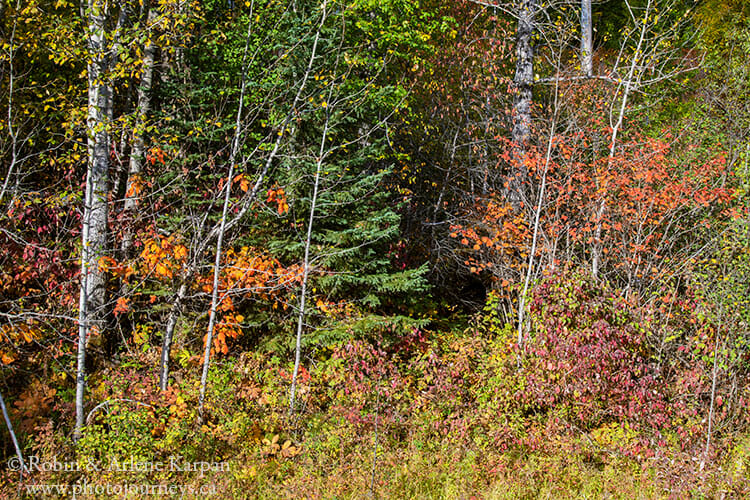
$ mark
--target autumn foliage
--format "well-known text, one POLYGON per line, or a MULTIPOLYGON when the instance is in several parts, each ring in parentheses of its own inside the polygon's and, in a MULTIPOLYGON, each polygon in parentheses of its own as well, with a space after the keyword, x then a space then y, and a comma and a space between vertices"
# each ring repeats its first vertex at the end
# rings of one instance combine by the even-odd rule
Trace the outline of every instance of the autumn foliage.
POLYGON ((37 497, 22 486, 126 483, 216 487, 216 498, 750 498, 750 148, 749 10, 741 0, 593 1, 593 73, 583 74, 581 2, 452 0, 138 1, 4 0, 0 6, 0 393, 8 414, 0 426, 0 497, 37 497), (12 470, 18 455, 83 464, 117 460, 227 463, 229 471, 108 471, 12 470), (534 48, 524 55, 522 38, 534 48))

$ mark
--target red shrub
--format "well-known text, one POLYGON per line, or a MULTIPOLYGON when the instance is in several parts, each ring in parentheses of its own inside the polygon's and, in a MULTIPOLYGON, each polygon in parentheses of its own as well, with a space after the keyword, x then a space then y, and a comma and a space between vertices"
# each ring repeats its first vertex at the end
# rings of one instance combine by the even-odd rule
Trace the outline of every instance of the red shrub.
POLYGON ((665 385, 660 378, 659 367, 649 349, 646 330, 638 323, 637 310, 623 299, 618 297, 605 286, 601 286, 580 274, 569 276, 558 274, 545 280, 534 291, 530 307, 532 322, 532 337, 527 339, 526 372, 527 387, 519 396, 531 409, 542 410, 562 407, 573 424, 584 428, 592 428, 611 421, 627 421, 633 426, 646 426, 656 430, 668 424, 670 411, 666 399, 665 385))

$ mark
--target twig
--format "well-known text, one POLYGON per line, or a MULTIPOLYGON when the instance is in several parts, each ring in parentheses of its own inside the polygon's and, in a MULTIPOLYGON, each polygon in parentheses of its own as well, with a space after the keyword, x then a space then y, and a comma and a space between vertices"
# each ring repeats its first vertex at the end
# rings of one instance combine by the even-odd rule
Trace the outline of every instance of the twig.
POLYGON ((149 404, 134 400, 126 398, 113 398, 115 399, 110 399, 103 402, 94 407, 88 414, 86 418, 86 425, 90 424, 92 417, 96 412, 106 407, 109 413, 109 404, 115 402, 128 402, 133 403, 137 405, 151 408, 155 408, 154 406, 149 404))

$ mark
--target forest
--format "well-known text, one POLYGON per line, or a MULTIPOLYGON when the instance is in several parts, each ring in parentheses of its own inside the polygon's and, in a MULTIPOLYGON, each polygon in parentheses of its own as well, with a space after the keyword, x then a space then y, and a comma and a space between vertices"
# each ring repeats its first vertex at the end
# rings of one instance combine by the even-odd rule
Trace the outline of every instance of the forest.
POLYGON ((750 499, 750 4, 743 0, 0 0, 0 498, 497 499, 750 499))

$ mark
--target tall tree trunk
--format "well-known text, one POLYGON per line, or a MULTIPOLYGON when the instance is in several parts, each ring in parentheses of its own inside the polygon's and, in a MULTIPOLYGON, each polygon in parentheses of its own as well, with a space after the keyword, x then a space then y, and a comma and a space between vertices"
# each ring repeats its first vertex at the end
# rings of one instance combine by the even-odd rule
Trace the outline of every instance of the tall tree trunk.
POLYGON ((320 150, 316 164, 316 170, 314 180, 313 191, 307 229, 304 249, 303 272, 296 332, 295 351, 295 361, 290 389, 289 404, 290 411, 294 411, 295 403, 297 381, 301 359, 301 347, 303 327, 306 308, 306 297, 307 285, 310 268, 310 253, 311 239, 314 220, 319 189, 321 171, 325 152, 324 150, 328 129, 328 120, 327 119, 324 127, 320 150))
POLYGON ((160 388, 163 392, 167 389, 169 376, 169 360, 173 336, 177 321, 181 313, 182 308, 182 304, 186 295, 188 287, 188 283, 186 279, 180 286, 170 309, 164 336, 162 342, 162 347, 160 361, 160 388))
MULTIPOLYGON (((616 119, 612 124, 612 132, 610 137, 609 152, 606 166, 607 172, 610 168, 615 155, 619 132, 622 127, 627 109, 628 100, 632 91, 636 86, 636 70, 640 65, 643 46, 648 28, 648 20, 651 13, 652 1, 649 0, 645 11, 638 40, 623 88, 622 98, 616 119)), ((607 199, 606 177, 603 186, 599 187, 603 192, 596 214, 595 235, 592 250, 592 276, 597 279, 601 265, 602 245, 601 239, 602 235, 603 219, 606 211, 607 199)))
POLYGON ((592 22, 592 0, 581 0, 581 70, 583 74, 589 77, 593 76, 593 45, 592 22))
POLYGON ((716 338, 714 346, 714 352, 712 372, 712 378, 709 409, 708 422, 706 437, 706 442, 703 456, 700 462, 700 471, 703 471, 710 449, 716 399, 716 388, 718 376, 718 356, 720 344, 720 336, 722 325, 723 305, 720 301, 716 333, 716 338))
POLYGON ((208 327, 205 342, 203 364, 199 397, 199 415, 202 422, 210 360, 211 346, 215 327, 217 307, 220 303, 219 292, 219 282, 221 267, 222 248, 226 227, 235 163, 240 151, 242 136, 242 118, 244 107, 244 98, 246 90, 246 64, 253 24, 252 19, 253 4, 251 4, 247 33, 241 68, 241 81, 238 107, 229 159, 229 165, 221 218, 217 238, 212 289, 212 296, 208 327))
POLYGON ((526 200, 524 185, 527 180, 526 158, 531 126, 531 111, 533 94, 534 72, 533 66, 534 58, 533 38, 535 18, 538 7, 537 0, 522 0, 519 8, 516 42, 516 71, 514 80, 515 88, 514 104, 512 114, 512 138, 513 148, 512 161, 513 165, 507 189, 507 198, 516 212, 520 212, 524 207, 526 200))
POLYGON ((81 262, 81 284, 79 304, 79 328, 76 387, 76 422, 74 430, 74 438, 79 439, 84 421, 84 397, 86 373, 86 350, 88 337, 95 329, 102 333, 105 300, 106 277, 98 265, 100 258, 107 254, 107 234, 109 178, 109 138, 107 116, 111 114, 112 104, 112 90, 106 75, 106 48, 105 23, 107 15, 106 4, 102 5, 96 0, 88 0, 88 4, 81 7, 85 9, 88 22, 88 113, 87 117, 88 159, 83 216, 81 262))
MULTIPOLYGON (((300 296, 300 302, 296 332, 295 349, 295 361, 290 389, 289 402, 289 411, 293 412, 295 408, 296 387, 301 359, 301 347, 303 327, 305 313, 307 284, 310 267, 310 246, 320 180, 321 171, 325 153, 325 147, 331 113, 330 106, 326 110, 326 117, 316 164, 312 198, 304 248, 303 275, 300 296)), ((312 54, 306 75, 310 73, 318 41, 318 36, 325 22, 327 14, 327 0, 323 1, 322 8, 322 16, 319 28, 314 42, 312 54)), ((327 101, 331 102, 331 86, 327 101)))
POLYGON ((523 340, 525 305, 525 300, 530 286, 534 265, 535 255, 537 247, 540 230, 540 224, 545 194, 547 179, 558 118, 559 106, 558 107, 559 95, 559 73, 555 81, 554 100, 553 108, 554 112, 550 128, 545 158, 545 162, 540 185, 534 217, 532 243, 529 253, 528 262, 523 288, 519 299, 517 333, 517 344, 519 348, 518 362, 520 366, 521 349, 523 348, 523 340))
MULTIPOLYGON (((152 41, 152 37, 148 35, 148 40, 144 49, 143 64, 143 71, 140 84, 137 88, 137 115, 133 135, 124 203, 123 208, 126 224, 123 230, 123 237, 120 249, 123 259, 131 257, 134 233, 131 219, 135 213, 139 197, 138 192, 141 172, 143 167, 146 151, 144 128, 151 108, 151 94, 157 47, 152 41)), ((156 9, 152 7, 148 9, 146 24, 147 32, 156 20, 156 9)))
MULTIPOLYGON (((5 179, 0 190, 0 203, 4 200, 12 177, 16 174, 16 179, 19 179, 18 175, 15 171, 18 163, 18 131, 14 126, 13 104, 14 95, 15 75, 14 60, 17 49, 15 42, 15 37, 17 22, 14 20, 10 35, 8 38, 8 92, 7 123, 8 133, 10 138, 11 148, 10 162, 5 179)), ((20 10, 20 0, 18 0, 16 7, 16 11, 20 10)), ((3 18, 4 12, 0 10, 0 19, 3 18)), ((0 5, 4 6, 5 2, 0 2, 0 5)))

